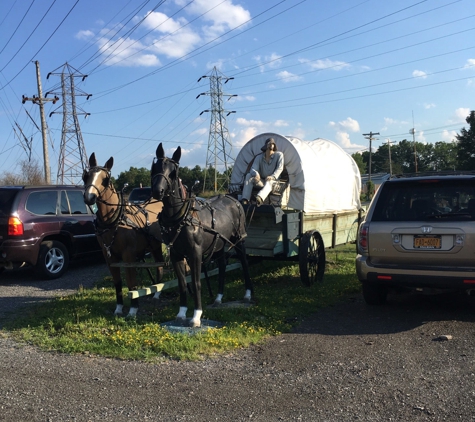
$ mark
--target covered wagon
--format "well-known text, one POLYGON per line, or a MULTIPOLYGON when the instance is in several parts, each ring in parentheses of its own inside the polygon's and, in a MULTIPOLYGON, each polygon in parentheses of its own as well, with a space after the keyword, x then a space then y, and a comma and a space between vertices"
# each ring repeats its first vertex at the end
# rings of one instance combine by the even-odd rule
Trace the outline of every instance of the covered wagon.
POLYGON ((236 158, 230 182, 230 194, 240 198, 246 173, 261 157, 261 148, 269 136, 274 139, 278 149, 284 156, 284 171, 264 205, 257 207, 253 201, 246 207, 248 236, 246 240, 246 249, 249 256, 299 260, 301 279, 306 285, 322 279, 325 271, 325 248, 333 247, 355 241, 361 210, 360 196, 361 186, 360 172, 353 158, 335 143, 324 139, 316 139, 312 141, 304 141, 294 137, 270 133, 264 133, 254 137, 243 146, 236 158))

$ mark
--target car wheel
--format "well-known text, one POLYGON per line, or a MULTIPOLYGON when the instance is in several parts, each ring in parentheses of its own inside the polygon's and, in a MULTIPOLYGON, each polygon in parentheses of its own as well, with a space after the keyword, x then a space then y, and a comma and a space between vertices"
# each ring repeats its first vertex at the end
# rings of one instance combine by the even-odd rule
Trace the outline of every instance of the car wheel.
POLYGON ((382 286, 378 284, 373 283, 366 281, 362 281, 362 287, 363 295, 365 302, 369 305, 382 305, 386 302, 387 298, 388 290, 386 286, 382 286))
POLYGON ((67 270, 69 263, 69 254, 67 249, 64 244, 58 241, 44 241, 41 245, 36 268, 37 272, 46 279, 55 279, 61 277, 67 270))

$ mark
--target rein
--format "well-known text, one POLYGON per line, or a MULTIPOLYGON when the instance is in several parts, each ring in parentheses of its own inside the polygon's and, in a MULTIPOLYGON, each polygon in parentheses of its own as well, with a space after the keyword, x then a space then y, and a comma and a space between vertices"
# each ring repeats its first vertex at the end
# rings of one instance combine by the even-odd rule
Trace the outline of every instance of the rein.
MULTIPOLYGON (((167 183, 167 187, 163 199, 168 198, 168 203, 171 208, 179 207, 178 211, 174 212, 172 215, 168 216, 162 211, 159 216, 159 220, 164 240, 171 237, 167 243, 169 250, 173 248, 176 240, 185 226, 196 226, 200 228, 204 231, 214 235, 214 239, 212 244, 203 256, 208 252, 207 257, 202 261, 205 264, 210 261, 214 252, 215 252, 218 240, 221 239, 230 245, 230 249, 236 246, 236 245, 213 228, 203 225, 201 221, 197 215, 193 216, 193 211, 197 211, 192 206, 194 198, 188 197, 184 186, 178 176, 175 180, 171 180, 168 176, 163 173, 157 173, 152 176, 152 186, 159 176, 163 177, 167 183), (175 191, 179 191, 179 196, 176 195, 175 191), (170 199, 174 199, 174 205, 170 199), (175 231, 174 235, 171 231, 175 231)), ((206 201, 206 206, 209 210, 211 214, 211 220, 214 221, 213 214, 214 210, 206 201)), ((173 162, 178 170, 178 164, 171 160, 168 161, 173 162)))
MULTIPOLYGON (((97 196, 96 201, 107 206, 115 206, 116 208, 112 215, 108 219, 107 216, 111 213, 107 213, 104 217, 99 211, 96 213, 95 226, 95 230, 97 235, 102 237, 108 231, 113 230, 112 238, 108 246, 103 241, 103 246, 106 251, 108 257, 112 257, 110 250, 114 242, 118 228, 124 219, 124 214, 125 206, 122 192, 117 192, 114 187, 110 182, 110 171, 103 167, 92 167, 89 171, 97 172, 100 171, 106 171, 107 176, 103 181, 102 185, 104 188, 102 191, 95 185, 91 183, 85 186, 85 190, 93 187, 97 192, 97 196), (116 194, 118 198, 118 203, 110 203, 102 198, 105 192, 111 191, 111 195, 116 194)), ((83 178, 84 179, 88 172, 85 170, 83 178)))

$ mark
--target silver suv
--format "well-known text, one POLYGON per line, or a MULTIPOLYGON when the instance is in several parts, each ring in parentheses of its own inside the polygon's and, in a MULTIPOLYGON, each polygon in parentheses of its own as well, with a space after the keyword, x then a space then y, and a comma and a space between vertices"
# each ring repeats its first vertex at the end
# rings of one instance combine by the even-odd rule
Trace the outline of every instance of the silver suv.
POLYGON ((418 176, 394 178, 383 183, 378 190, 359 229, 357 244, 356 269, 358 278, 362 283, 364 300, 371 305, 379 305, 386 301, 389 288, 400 287, 428 293, 440 291, 440 289, 475 291, 475 175, 438 174, 434 176, 418 176))

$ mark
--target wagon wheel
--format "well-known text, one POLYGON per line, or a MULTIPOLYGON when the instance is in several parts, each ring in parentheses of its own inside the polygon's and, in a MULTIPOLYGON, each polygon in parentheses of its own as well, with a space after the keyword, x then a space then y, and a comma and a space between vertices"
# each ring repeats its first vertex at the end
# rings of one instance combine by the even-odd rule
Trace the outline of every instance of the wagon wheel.
POLYGON ((299 265, 301 281, 306 285, 309 286, 317 281, 319 282, 323 281, 325 269, 325 252, 323 240, 320 234, 315 231, 308 231, 300 238, 299 255, 299 265))

